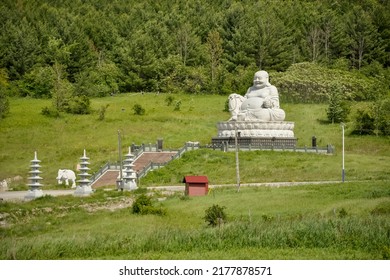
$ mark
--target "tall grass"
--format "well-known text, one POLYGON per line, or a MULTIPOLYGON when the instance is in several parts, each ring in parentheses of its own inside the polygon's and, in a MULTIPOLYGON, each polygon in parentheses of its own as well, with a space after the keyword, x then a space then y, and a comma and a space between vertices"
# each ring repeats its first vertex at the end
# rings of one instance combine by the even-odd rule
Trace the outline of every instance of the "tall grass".
MULTIPOLYGON (((274 249, 294 251, 296 249, 305 250, 309 253, 311 249, 340 252, 336 258, 347 259, 355 259, 354 255, 348 256, 347 252, 354 252, 365 259, 390 259, 389 232, 388 219, 382 217, 368 220, 363 220, 354 218, 338 219, 305 219, 301 221, 269 221, 256 224, 252 224, 241 222, 232 223, 216 229, 202 229, 191 231, 174 228, 159 229, 147 235, 137 235, 130 232, 126 236, 117 234, 109 235, 104 233, 94 235, 57 237, 52 239, 36 237, 29 240, 18 241, 10 239, 0 246, 9 248, 1 254, 3 259, 89 259, 122 258, 136 259, 144 255, 157 256, 181 255, 185 252, 189 254, 196 252, 200 258, 208 255, 208 251, 221 252, 214 257, 221 258, 235 258, 234 251, 247 249, 253 251, 249 259, 256 259, 261 258, 261 252, 265 249, 274 249)), ((308 253, 294 255, 294 259, 307 258, 308 253)), ((274 254, 273 258, 284 259, 283 255, 274 254)))
POLYGON ((222 188, 207 196, 182 200, 179 195, 170 196, 163 202, 154 202, 160 204, 168 211, 166 216, 140 215, 131 214, 131 206, 113 212, 108 210, 90 211, 80 206, 85 203, 98 204, 104 201, 132 196, 128 193, 99 191, 82 203, 77 203, 79 198, 69 197, 48 198, 23 204, 13 203, 0 203, 0 213, 10 213, 5 219, 9 226, 0 228, 0 259, 238 259, 390 259, 390 194, 387 182, 382 181, 369 182, 272 188, 268 187, 250 188, 242 188, 239 193, 233 188, 222 188), (206 209, 214 203, 226 207, 227 222, 215 228, 208 227, 203 218, 206 209), (56 209, 52 206, 54 201, 57 205, 56 209))

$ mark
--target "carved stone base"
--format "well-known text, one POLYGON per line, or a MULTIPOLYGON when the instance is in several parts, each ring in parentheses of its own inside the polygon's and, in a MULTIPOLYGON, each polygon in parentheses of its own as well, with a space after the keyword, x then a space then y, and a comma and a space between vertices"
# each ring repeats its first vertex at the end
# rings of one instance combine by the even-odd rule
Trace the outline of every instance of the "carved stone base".
MULTIPOLYGON (((238 145, 242 147, 278 148, 292 148, 296 147, 297 138, 288 138, 266 137, 261 138, 259 137, 238 137, 237 140, 238 145)), ((235 137, 216 137, 212 139, 212 145, 217 147, 221 147, 224 145, 235 145, 235 137)))
POLYGON ((29 190, 27 194, 24 198, 27 200, 32 200, 43 196, 44 195, 42 190, 40 189, 32 189, 34 190, 29 190))
POLYGON ((74 193, 74 196, 89 196, 93 191, 90 185, 86 185, 88 186, 77 186, 77 187, 74 193))
POLYGON ((294 136, 294 122, 286 122, 282 121, 278 122, 245 121, 244 121, 231 121, 227 122, 220 122, 217 124, 218 132, 218 136, 213 138, 212 139, 212 144, 218 146, 223 144, 234 145, 235 143, 235 134, 237 130, 237 138, 238 144, 242 146, 265 147, 295 147, 297 140, 294 136))
POLYGON ((272 122, 250 121, 231 121, 229 122, 220 122, 217 124, 218 132, 218 137, 235 137, 235 131, 237 128, 237 132, 240 137, 261 137, 294 138, 294 131, 293 133, 294 126, 294 122, 283 122, 285 121, 277 122, 272 122))

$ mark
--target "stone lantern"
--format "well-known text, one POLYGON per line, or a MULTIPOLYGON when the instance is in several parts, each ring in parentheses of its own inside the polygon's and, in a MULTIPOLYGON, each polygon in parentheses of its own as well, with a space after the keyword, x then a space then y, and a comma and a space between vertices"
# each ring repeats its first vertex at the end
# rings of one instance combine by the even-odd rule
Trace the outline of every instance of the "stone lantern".
POLYGON ((125 156, 125 158, 123 168, 124 168, 123 173, 123 178, 122 176, 123 181, 122 186, 123 190, 133 190, 138 188, 136 182, 136 180, 137 176, 135 171, 133 170, 134 164, 133 165, 134 160, 134 156, 131 152, 131 147, 129 147, 129 152, 125 156))
POLYGON ((40 188, 43 186, 40 182, 43 178, 39 176, 42 172, 38 169, 41 168, 40 164, 38 163, 42 162, 37 158, 37 152, 35 151, 34 155, 34 159, 30 161, 30 168, 28 180, 30 181, 28 185, 30 189, 25 197, 25 199, 34 199, 43 196, 43 192, 40 188))
POLYGON ((89 195, 93 192, 90 184, 90 180, 88 178, 92 175, 87 172, 91 169, 87 166, 91 163, 89 163, 89 159, 86 155, 86 151, 84 148, 84 153, 82 157, 80 157, 80 166, 79 171, 81 172, 77 175, 81 178, 77 181, 79 184, 76 188, 74 195, 79 196, 85 196, 89 195))

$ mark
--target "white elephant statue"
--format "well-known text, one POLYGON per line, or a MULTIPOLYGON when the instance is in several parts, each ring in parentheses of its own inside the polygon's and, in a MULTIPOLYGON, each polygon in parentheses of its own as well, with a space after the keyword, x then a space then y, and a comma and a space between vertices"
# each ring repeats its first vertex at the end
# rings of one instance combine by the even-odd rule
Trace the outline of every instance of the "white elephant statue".
POLYGON ((58 171, 58 175, 56 179, 58 180, 58 184, 62 184, 64 180, 67 187, 69 184, 69 180, 73 181, 72 182, 72 188, 76 188, 76 176, 74 171, 66 169, 59 169, 58 171))

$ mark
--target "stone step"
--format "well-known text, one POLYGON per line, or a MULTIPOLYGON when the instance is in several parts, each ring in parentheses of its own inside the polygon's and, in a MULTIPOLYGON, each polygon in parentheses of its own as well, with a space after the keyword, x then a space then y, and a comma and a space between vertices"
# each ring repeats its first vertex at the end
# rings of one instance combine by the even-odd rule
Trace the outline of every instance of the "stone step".
MULTIPOLYGON (((162 164, 170 161, 178 152, 144 152, 133 162, 134 166, 134 170, 137 172, 141 171, 144 167, 151 163, 162 164)), ((99 188, 107 186, 116 186, 116 181, 119 175, 119 170, 108 170, 92 184, 92 188, 99 188)))

